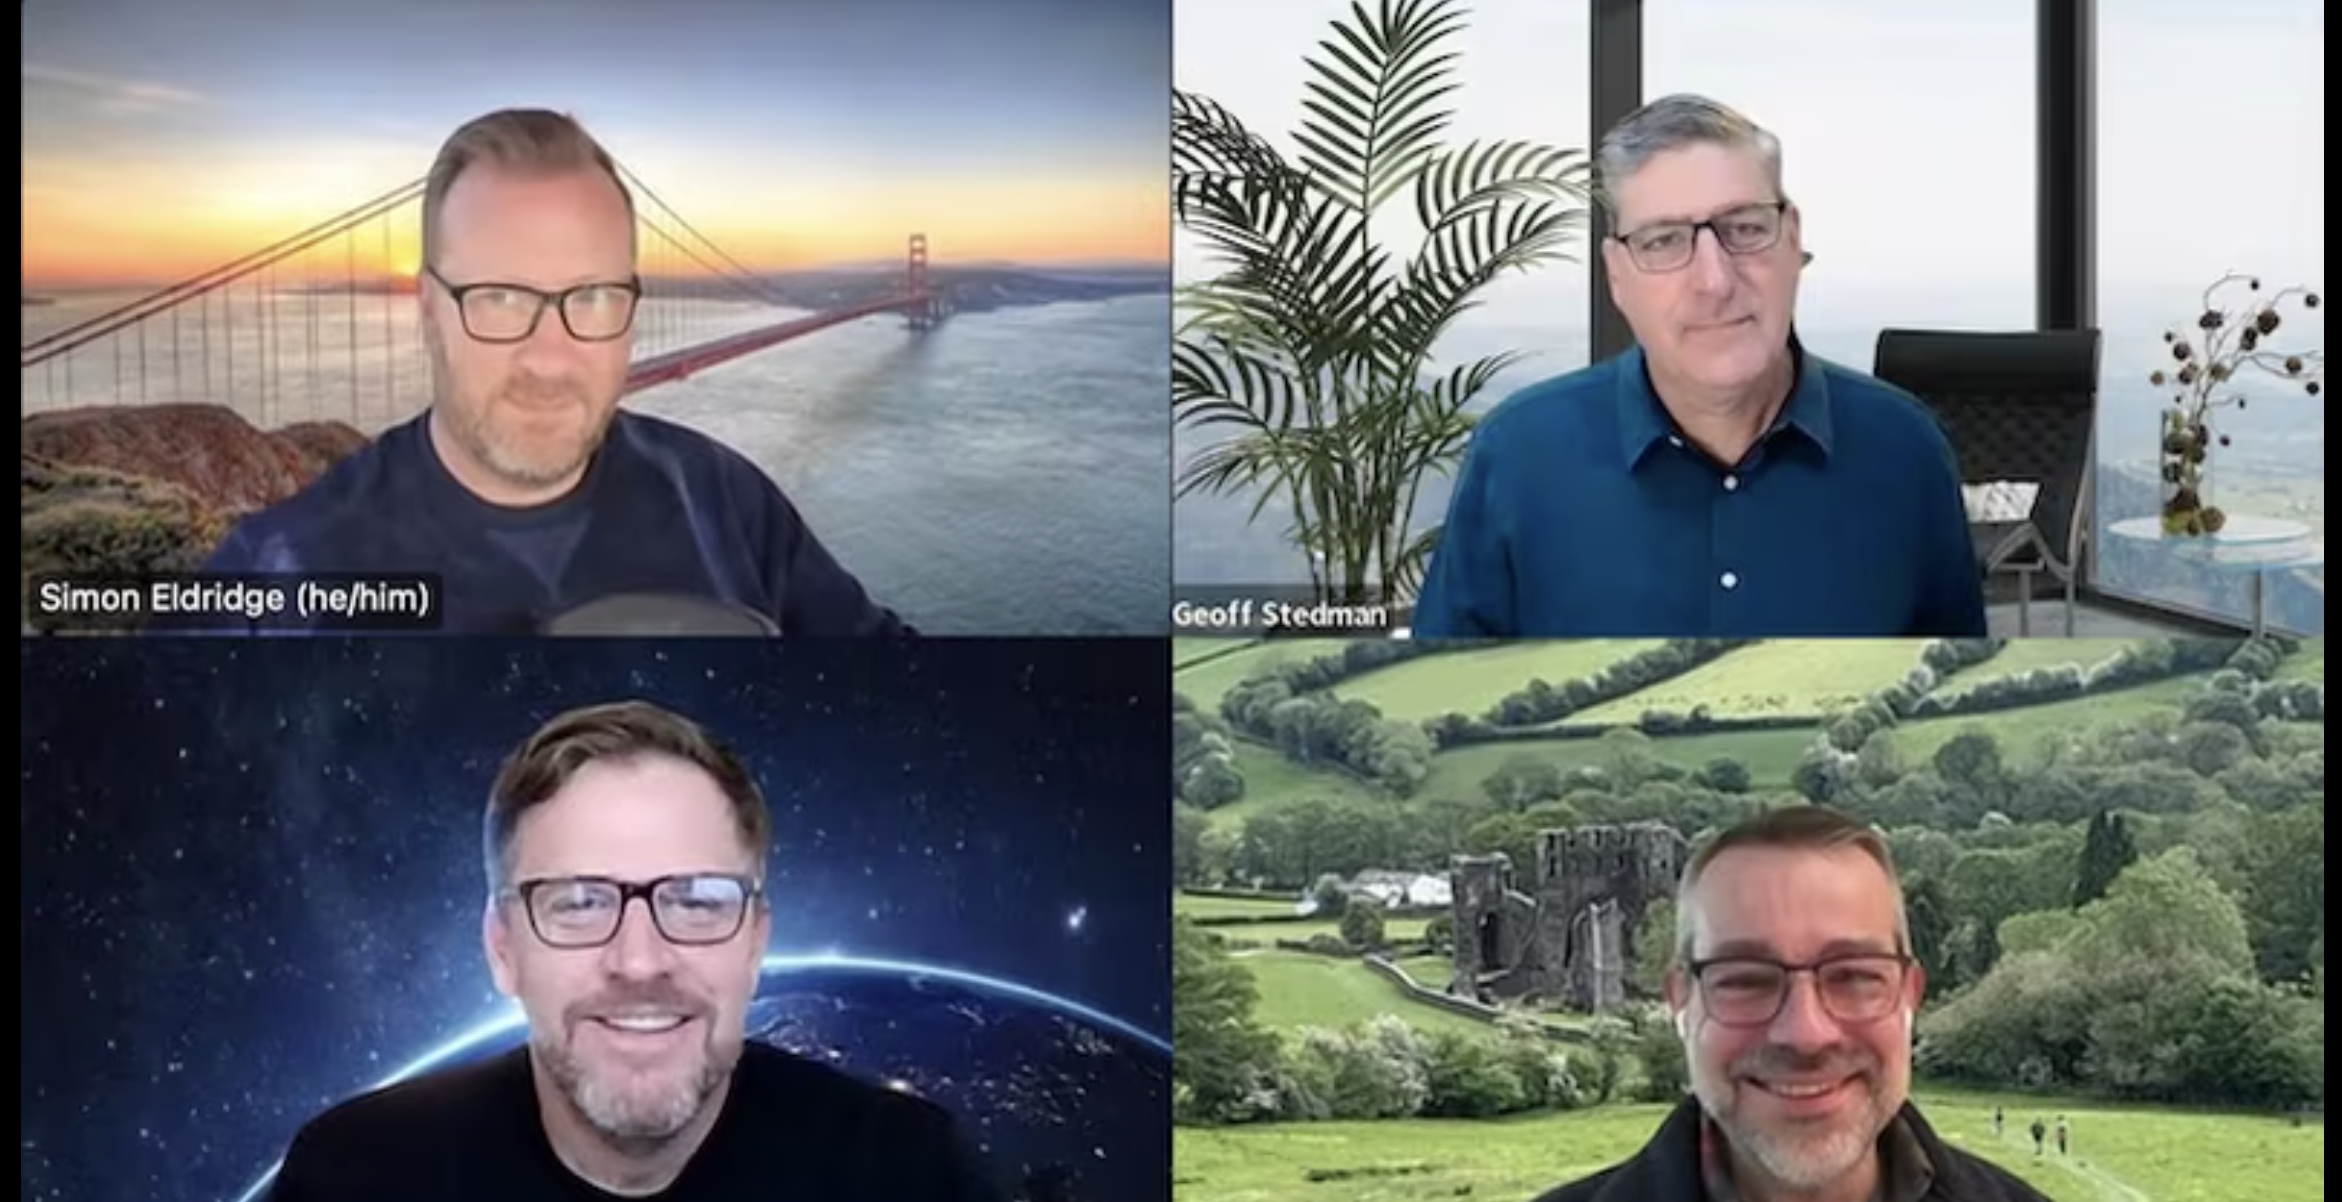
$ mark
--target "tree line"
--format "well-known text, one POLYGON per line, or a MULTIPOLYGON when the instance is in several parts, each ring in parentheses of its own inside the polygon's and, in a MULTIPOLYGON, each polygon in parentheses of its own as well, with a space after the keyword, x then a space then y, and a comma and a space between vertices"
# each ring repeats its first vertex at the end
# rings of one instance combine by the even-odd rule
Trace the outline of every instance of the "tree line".
MULTIPOLYGON (((1209 810, 1241 798, 1246 788, 1230 741, 1249 738, 1297 764, 1344 773, 1399 797, 1411 796, 1429 774, 1432 755, 1475 744, 1599 738, 1609 727, 1569 725, 1570 716, 1644 692, 1756 641, 1745 639, 1673 639, 1614 661, 1594 673, 1556 683, 1535 679, 1476 716, 1452 712, 1414 723, 1391 720, 1369 702, 1329 691, 1341 682, 1414 658, 1482 648, 1485 642, 1365 641, 1331 654, 1272 664, 1229 689, 1215 711, 1204 711, 1183 694, 1175 694, 1174 798, 1209 810)), ((2136 641, 2098 665, 2056 665, 2000 677, 1958 691, 1944 687, 1954 675, 1991 661, 2006 646, 2006 639, 1933 640, 1922 644, 1910 674, 1821 722, 1833 746, 1852 753, 1873 733, 1911 720, 1991 713, 2093 695, 2225 667, 2266 682, 2293 645, 2275 640, 2173 638, 2136 641)), ((1655 707, 1639 714, 1634 726, 1653 737, 1803 728, 1817 721, 1808 715, 1719 717, 1703 705, 1683 710, 1655 707)), ((2322 685, 2303 682, 2268 693, 2264 703, 2298 718, 2322 717, 2322 685)))

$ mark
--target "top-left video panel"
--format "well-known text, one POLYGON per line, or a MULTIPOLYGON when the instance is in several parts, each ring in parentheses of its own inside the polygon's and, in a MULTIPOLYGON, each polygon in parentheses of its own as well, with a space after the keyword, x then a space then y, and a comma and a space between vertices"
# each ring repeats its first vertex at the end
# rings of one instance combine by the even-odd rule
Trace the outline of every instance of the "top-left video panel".
POLYGON ((1168 133, 1169 19, 1167 0, 878 1, 824 7, 568 0, 560 6, 304 7, 296 20, 265 0, 28 2, 23 12, 22 546, 25 632, 425 632, 514 635, 1162 635, 1170 606, 1168 133))

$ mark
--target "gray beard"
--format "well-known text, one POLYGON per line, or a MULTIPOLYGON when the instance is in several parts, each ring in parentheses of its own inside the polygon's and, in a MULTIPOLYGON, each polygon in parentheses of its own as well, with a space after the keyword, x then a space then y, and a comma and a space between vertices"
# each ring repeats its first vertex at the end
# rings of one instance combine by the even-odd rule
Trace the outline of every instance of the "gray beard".
POLYGON ((640 1091, 619 1088, 587 1071, 567 1050, 547 1039, 535 1041, 534 1049, 556 1086, 581 1116, 615 1148, 634 1154, 647 1153, 677 1136, 699 1117, 730 1073, 703 1052, 697 1072, 648 1096, 640 1091))
POLYGON ((1733 1149, 1773 1181, 1796 1191, 1814 1191, 1841 1179, 1874 1152, 1886 1119, 1874 1094, 1854 1119, 1839 1126, 1815 1130, 1800 1137, 1785 1137, 1776 1132, 1759 1130, 1730 1116, 1715 1119, 1733 1149))

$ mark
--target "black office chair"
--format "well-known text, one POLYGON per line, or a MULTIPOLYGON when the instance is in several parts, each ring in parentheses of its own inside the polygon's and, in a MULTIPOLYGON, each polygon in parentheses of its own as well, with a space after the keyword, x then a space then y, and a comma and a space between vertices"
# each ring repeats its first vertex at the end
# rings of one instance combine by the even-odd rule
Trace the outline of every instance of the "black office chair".
POLYGON ((1978 566, 1985 575, 2008 574, 2018 578, 2019 635, 2030 635, 2030 604, 2035 576, 2046 572, 2064 584, 2066 636, 2075 634, 2079 570, 2090 533, 2087 488, 2093 455, 2101 336, 2097 330, 1972 333, 1889 329, 1878 337, 1874 375, 1919 397, 1938 414, 1959 460, 1964 485, 2018 483, 2037 487, 2030 510, 2021 518, 1976 520, 1970 524, 1978 566))

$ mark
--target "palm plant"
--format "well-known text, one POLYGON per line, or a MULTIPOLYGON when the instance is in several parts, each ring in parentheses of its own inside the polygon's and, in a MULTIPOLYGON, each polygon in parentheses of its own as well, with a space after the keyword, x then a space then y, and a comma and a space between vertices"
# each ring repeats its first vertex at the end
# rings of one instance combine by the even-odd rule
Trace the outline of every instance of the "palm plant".
POLYGON ((1586 163, 1583 153, 1513 139, 1446 146, 1466 15, 1460 0, 1359 0, 1304 62, 1308 77, 1303 118, 1291 136, 1301 155, 1291 162, 1221 104, 1187 91, 1173 94, 1173 197, 1175 221, 1206 245, 1219 272, 1208 282, 1181 289, 1173 366, 1173 408, 1178 424, 1217 436, 1181 467, 1176 493, 1250 494, 1254 522, 1275 503, 1291 511, 1290 541, 1306 560, 1319 599, 1351 604, 1413 589, 1419 582, 1438 530, 1408 531, 1424 481, 1453 470, 1473 427, 1467 405, 1521 355, 1508 351, 1434 372, 1434 346, 1494 279, 1568 258, 1586 223, 1586 163), (1375 214, 1403 197, 1425 234, 1413 254, 1402 258, 1372 236, 1375 214))

